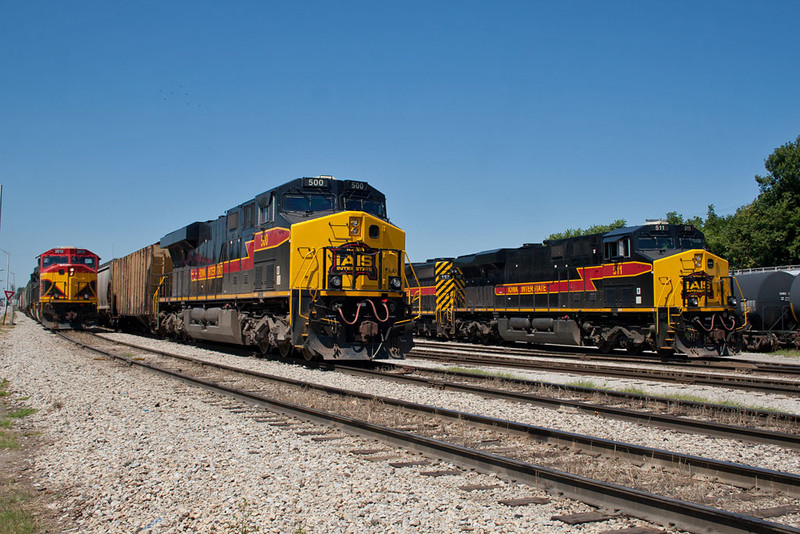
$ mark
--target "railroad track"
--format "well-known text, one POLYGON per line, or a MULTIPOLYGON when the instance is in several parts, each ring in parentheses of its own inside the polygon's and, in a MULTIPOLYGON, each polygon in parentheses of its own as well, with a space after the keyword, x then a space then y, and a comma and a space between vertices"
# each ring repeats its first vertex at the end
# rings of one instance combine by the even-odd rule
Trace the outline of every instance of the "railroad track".
MULTIPOLYGON (((800 435, 786 431, 777 431, 689 418, 664 413, 558 398, 546 395, 537 395, 529 390, 548 386, 557 387, 557 385, 531 381, 486 377, 482 380, 468 373, 453 373, 413 368, 397 371, 386 371, 337 365, 336 369, 350 374, 469 393, 531 404, 552 409, 568 409, 599 416, 688 433, 699 433, 719 438, 741 440, 761 444, 775 445, 793 449, 800 449, 800 435), (528 391, 515 391, 506 387, 489 387, 484 384, 468 383, 464 380, 483 382, 500 380, 504 383, 527 387, 528 391), (424 377, 431 374, 448 376, 448 380, 424 377), (459 378, 459 383, 453 380, 459 378)), ((630 397, 637 401, 658 402, 664 405, 681 405, 680 401, 639 395, 630 397)), ((740 413, 744 417, 763 419, 778 417, 774 413, 742 409, 740 413)), ((688 405, 718 412, 730 412, 729 407, 697 403, 685 403, 688 405)), ((785 418, 788 425, 796 429, 800 415, 786 414, 785 418)), ((602 394, 604 391, 581 388, 591 394, 602 394)))
POLYGON ((421 348, 450 348, 455 347, 476 352, 504 356, 518 356, 528 358, 551 358, 589 362, 605 362, 623 364, 650 364, 694 370, 700 369, 736 372, 750 374, 775 374, 787 376, 800 376, 800 365, 794 364, 721 357, 717 358, 684 358, 676 357, 664 360, 654 353, 632 354, 620 350, 606 355, 587 346, 584 350, 562 347, 535 348, 522 345, 480 345, 458 342, 436 341, 415 337, 415 346, 421 348))
MULTIPOLYGON (((664 524, 674 524, 689 531, 708 530, 719 532, 800 532, 792 527, 672 498, 659 496, 650 492, 592 479, 532 463, 525 458, 537 444, 551 444, 550 453, 534 453, 532 457, 547 455, 565 456, 557 449, 566 445, 583 449, 590 459, 599 454, 612 454, 615 459, 628 458, 640 463, 690 466, 692 472, 724 478, 738 487, 756 485, 795 496, 800 495, 800 476, 683 455, 546 429, 439 408, 293 381, 261 373, 245 372, 239 368, 129 345, 139 350, 158 354, 157 358, 127 356, 81 343, 85 347, 130 365, 135 365, 244 400, 290 416, 340 428, 349 433, 377 438, 470 468, 500 473, 525 483, 608 509, 620 509, 631 515, 664 524), (287 384, 305 390, 313 388, 326 396, 319 404, 332 405, 330 396, 346 396, 368 402, 370 411, 380 406, 390 406, 425 416, 408 430, 409 423, 394 424, 395 428, 352 417, 352 400, 345 400, 339 414, 264 395, 264 380, 287 384), (431 425, 430 414, 449 420, 448 425, 466 421, 481 428, 480 439, 447 434, 441 425, 431 425), (246 377, 248 388, 232 385, 232 373, 246 377), (502 449, 490 444, 510 445, 519 458, 502 449), (212 379, 207 371, 212 368, 221 373, 212 379), (516 441, 509 437, 509 432, 523 436, 516 441), (173 367, 176 356, 180 369, 173 367)), ((376 417, 382 421, 389 419, 382 413, 376 417)))
POLYGON ((503 356, 486 352, 481 348, 459 346, 459 344, 431 345, 425 344, 413 348, 408 357, 456 364, 496 366, 529 370, 540 370, 576 374, 702 385, 740 389, 749 391, 796 396, 800 396, 800 380, 787 380, 775 375, 768 377, 758 377, 742 373, 729 374, 700 372, 691 369, 657 366, 632 368, 619 365, 610 365, 581 361, 563 361, 503 356))

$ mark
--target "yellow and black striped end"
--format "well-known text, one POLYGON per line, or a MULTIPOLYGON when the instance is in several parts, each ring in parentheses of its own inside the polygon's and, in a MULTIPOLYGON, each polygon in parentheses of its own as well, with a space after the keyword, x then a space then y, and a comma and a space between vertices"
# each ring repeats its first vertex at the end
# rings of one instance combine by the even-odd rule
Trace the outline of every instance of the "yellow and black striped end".
POLYGON ((435 269, 436 291, 436 313, 440 324, 453 326, 454 317, 454 311, 456 307, 464 304, 464 287, 465 285, 461 271, 453 265, 453 261, 441 261, 436 263, 435 269))

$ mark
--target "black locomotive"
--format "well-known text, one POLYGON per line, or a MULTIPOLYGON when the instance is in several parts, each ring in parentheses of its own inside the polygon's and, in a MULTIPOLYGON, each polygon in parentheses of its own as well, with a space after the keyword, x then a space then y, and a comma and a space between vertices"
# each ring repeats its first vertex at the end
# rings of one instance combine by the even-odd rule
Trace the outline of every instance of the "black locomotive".
POLYGON ((484 342, 505 341, 597 346, 604 351, 623 346, 633 353, 652 348, 665 355, 680 352, 695 356, 728 354, 735 334, 741 327, 727 261, 707 251, 703 234, 692 226, 659 222, 602 233, 527 245, 513 249, 499 249, 447 259, 440 259, 414 264, 408 270, 410 289, 413 307, 422 315, 415 325, 417 334, 484 342))

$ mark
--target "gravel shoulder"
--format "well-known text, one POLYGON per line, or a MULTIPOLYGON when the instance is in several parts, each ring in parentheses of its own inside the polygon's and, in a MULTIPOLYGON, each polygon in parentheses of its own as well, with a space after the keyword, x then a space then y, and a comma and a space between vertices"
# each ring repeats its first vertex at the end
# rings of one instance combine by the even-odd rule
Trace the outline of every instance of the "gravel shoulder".
MULTIPOLYGON (((350 453, 358 448, 381 448, 403 460, 404 453, 378 443, 350 437, 320 443, 297 433, 308 426, 300 422, 290 427, 271 426, 226 409, 220 397, 135 369, 97 359, 52 336, 28 318, 20 317, 18 324, 0 344, 0 378, 6 378, 16 395, 29 397, 25 403, 39 411, 28 419, 43 436, 29 475, 64 532, 260 532, 301 533, 326 532, 600 532, 642 524, 634 520, 614 520, 583 526, 570 526, 550 518, 555 515, 591 511, 586 505, 553 497, 551 504, 514 508, 499 504, 499 500, 546 495, 539 491, 471 471, 459 476, 436 478, 420 476, 420 468, 394 468, 386 461, 370 461, 350 453), (466 492, 457 487, 466 484, 496 484, 500 486, 489 491, 466 492)), ((269 373, 287 366, 263 360, 236 358, 269 373)), ((288 366, 286 374, 319 375, 320 379, 333 380, 334 374, 288 366)), ((179 349, 213 358, 235 358, 189 347, 179 349)), ((436 469, 453 467, 436 463, 436 469)))

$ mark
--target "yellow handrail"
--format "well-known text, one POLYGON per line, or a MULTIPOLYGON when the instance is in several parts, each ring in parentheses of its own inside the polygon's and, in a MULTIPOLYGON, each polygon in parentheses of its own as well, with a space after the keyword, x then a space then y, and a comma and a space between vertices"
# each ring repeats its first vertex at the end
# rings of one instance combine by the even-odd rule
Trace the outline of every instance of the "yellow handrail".
POLYGON ((739 283, 735 276, 729 276, 735 283, 742 301, 742 308, 744 316, 744 321, 742 324, 737 330, 743 330, 748 323, 747 314, 748 309, 747 301, 742 291, 739 283))
MULTIPOLYGON (((664 297, 664 293, 668 287, 671 293, 674 289, 672 286, 672 279, 668 277, 662 277, 667 279, 667 283, 662 282, 660 277, 658 282, 661 282, 662 288, 657 301, 653 304, 656 304, 656 310, 658 310, 663 298, 664 300, 664 306, 667 310, 667 320, 668 326, 672 326, 668 303, 664 297)), ((660 335, 660 322, 657 316, 655 321, 656 329, 656 336, 660 335)), ((658 311, 656 312, 658 315, 658 311)))
POLYGON ((158 310, 157 304, 158 302, 158 294, 161 287, 164 282, 169 275, 170 274, 161 275, 159 283, 157 286, 153 296, 153 305, 152 310, 155 315, 158 310))
MULTIPOLYGON (((422 312, 421 307, 421 292, 422 288, 412 264, 405 250, 403 252, 408 265, 413 275, 417 285, 416 286, 419 290, 415 297, 409 297, 409 302, 412 306, 412 314, 413 312, 413 301, 416 300, 418 305, 417 315, 408 321, 417 319, 421 316, 422 312)), ((403 280, 407 289, 410 286, 409 281, 406 276, 405 269, 403 269, 402 274, 403 280)))
MULTIPOLYGON (((312 260, 316 259, 319 251, 315 248, 309 248, 309 251, 303 256, 303 264, 310 259, 312 260)), ((294 294, 293 292, 295 285, 298 281, 297 277, 290 285, 290 310, 293 309, 293 298, 294 294)), ((314 262, 309 261, 302 278, 301 279, 307 278, 309 272, 314 262)), ((304 319, 309 320, 310 318, 302 314, 300 306, 298 309, 298 315, 304 319)), ((316 296, 312 293, 312 301, 316 300, 316 296)), ((302 263, 299 269, 298 267, 298 278, 300 275, 300 268, 302 268, 302 263)), ((314 288, 307 287, 311 292, 314 288)), ((290 322, 292 317, 290 313, 290 322)), ((300 252, 299 247, 297 252, 300 252)), ((302 291, 302 287, 299 289, 302 291)))

